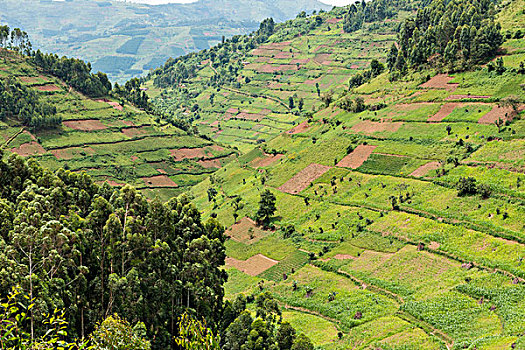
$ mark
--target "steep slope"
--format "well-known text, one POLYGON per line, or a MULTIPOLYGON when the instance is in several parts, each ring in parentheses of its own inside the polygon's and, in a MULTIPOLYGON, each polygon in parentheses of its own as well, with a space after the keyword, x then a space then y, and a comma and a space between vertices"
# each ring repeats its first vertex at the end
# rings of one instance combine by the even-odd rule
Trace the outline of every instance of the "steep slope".
MULTIPOLYGON (((246 153, 193 188, 191 193, 200 209, 229 226, 227 247, 229 279, 226 296, 270 290, 287 310, 284 317, 326 349, 421 349, 462 348, 492 349, 524 347, 525 293, 525 238, 524 145, 525 132, 523 51, 525 47, 519 32, 525 24, 519 1, 502 4, 501 20, 505 42, 494 61, 464 72, 448 73, 445 68, 433 68, 430 64, 420 71, 406 70, 400 75, 385 72, 348 91, 349 69, 334 63, 339 56, 350 66, 374 46, 360 42, 375 25, 349 35, 340 33, 335 12, 323 15, 323 24, 314 29, 315 36, 307 34, 291 39, 278 33, 241 60, 247 65, 239 72, 239 85, 218 84, 208 88, 206 78, 228 67, 203 61, 195 78, 180 82, 176 89, 159 92, 149 82, 150 92, 159 93, 158 105, 166 109, 181 110, 188 115, 196 95, 198 105, 192 115, 205 133, 246 153), (261 193, 268 188, 276 197, 277 212, 272 223, 276 230, 263 230, 254 223, 261 193), (323 40, 328 42, 323 59, 329 62, 308 78, 318 79, 322 94, 334 89, 333 100, 316 98, 316 91, 305 83, 309 70, 289 67, 292 59, 305 59, 311 70, 323 66, 323 62, 314 62, 323 40), (295 93, 304 98, 305 109, 313 115, 288 113, 288 97, 295 93), (345 40, 356 45, 339 47, 335 42, 345 40), (284 72, 277 64, 288 64, 284 72), (208 103, 212 92, 214 104, 208 103)), ((384 49, 366 58, 387 58, 384 49)), ((368 37, 382 44, 385 38, 377 33, 368 37)), ((387 36, 390 45, 396 35, 387 36)), ((402 12, 400 17, 416 15, 402 12)))
MULTIPOLYGON (((218 49, 182 60, 180 64, 189 66, 196 73, 189 79, 181 79, 178 85, 164 83, 168 76, 182 74, 175 71, 168 65, 154 72, 146 85, 158 108, 163 111, 177 114, 180 118, 194 120, 202 133, 219 141, 237 147, 242 151, 248 151, 259 143, 266 141, 306 121, 310 111, 322 108, 321 96, 336 90, 342 91, 347 86, 349 77, 367 69, 372 59, 386 60, 388 50, 396 38, 394 29, 408 12, 401 10, 398 15, 384 22, 367 24, 364 29, 351 33, 344 33, 343 28, 344 9, 339 8, 327 13, 293 20, 276 26, 275 33, 265 44, 253 49, 248 38, 237 38, 218 49), (163 88, 160 97, 157 87, 163 88)), ((409 9, 417 6, 417 1, 405 6, 409 9)))
POLYGON ((3 0, 0 3, 0 21, 14 27, 20 27, 27 31, 35 45, 47 52, 53 52, 61 55, 74 56, 92 62, 94 69, 108 73, 113 81, 124 81, 147 72, 161 64, 170 57, 176 57, 192 51, 205 49, 219 43, 224 35, 228 37, 253 31, 264 18, 272 17, 279 21, 283 21, 293 17, 302 10, 309 11, 329 8, 329 6, 314 0, 271 0, 236 0, 218 1, 203 0, 189 4, 172 4, 155 6, 126 2, 87 0, 61 1, 3 0))
POLYGON ((28 60, 13 53, 2 50, 3 59, 0 65, 1 81, 10 84, 18 84, 34 93, 52 109, 56 109, 55 119, 62 120, 60 127, 45 127, 23 126, 19 115, 8 116, 0 122, 3 148, 24 156, 32 157, 51 169, 63 168, 78 172, 87 170, 97 182, 107 181, 111 184, 121 186, 126 183, 133 184, 151 197, 159 195, 163 198, 169 198, 184 191, 186 187, 202 180, 235 155, 234 150, 223 148, 210 141, 191 135, 144 112, 130 105, 105 98, 88 98, 57 78, 43 73, 28 60))

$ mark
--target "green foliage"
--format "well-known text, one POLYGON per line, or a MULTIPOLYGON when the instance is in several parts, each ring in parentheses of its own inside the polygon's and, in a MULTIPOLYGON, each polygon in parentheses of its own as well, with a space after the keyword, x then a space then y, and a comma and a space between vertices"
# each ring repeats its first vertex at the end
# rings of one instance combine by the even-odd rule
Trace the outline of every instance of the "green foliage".
POLYGON ((418 10, 415 18, 406 19, 401 28, 399 35, 399 51, 391 49, 388 60, 390 69, 401 71, 407 66, 416 68, 427 63, 437 65, 446 64, 456 69, 465 69, 471 64, 486 61, 494 55, 503 42, 500 25, 494 21, 495 8, 493 2, 489 0, 464 0, 445 3, 439 0, 435 0, 427 6, 418 10))
POLYGON ((55 174, 42 168, 34 161, 28 162, 12 154, 7 160, 1 161, 0 196, 8 205, 9 211, 6 215, 14 218, 2 231, 1 243, 3 247, 0 262, 0 291, 5 294, 13 285, 20 285, 36 304, 31 310, 31 322, 37 335, 46 333, 41 321, 45 315, 55 309, 67 309, 66 319, 71 326, 69 335, 73 338, 88 334, 92 328, 104 315, 117 313, 129 320, 141 320, 146 326, 148 338, 153 339, 153 349, 163 348, 171 343, 177 316, 188 310, 214 323, 220 316, 219 311, 222 307, 223 285, 227 275, 219 267, 224 265, 224 229, 215 219, 202 223, 199 213, 186 197, 174 198, 164 204, 157 200, 149 202, 130 185, 116 191, 108 185, 99 186, 87 175, 60 170, 55 174))
POLYGON ((111 83, 106 74, 99 72, 95 74, 91 72, 91 64, 78 59, 65 57, 59 58, 59 56, 54 54, 43 54, 39 49, 34 55, 32 62, 41 68, 45 72, 53 75, 61 79, 79 91, 90 97, 99 97, 106 96, 111 90, 111 83))
POLYGON ((13 287, 11 291, 7 296, 6 300, 1 300, 0 307, 0 347, 5 350, 21 350, 56 349, 71 350, 94 349, 91 347, 87 347, 87 342, 83 341, 77 342, 71 342, 65 341, 68 337, 67 323, 65 319, 65 312, 56 309, 50 314, 46 314, 42 320, 42 327, 47 331, 42 335, 36 336, 32 333, 28 332, 25 326, 32 317, 31 310, 35 307, 34 300, 23 294, 20 287, 13 287))
POLYGON ((269 190, 265 190, 261 195, 259 203, 259 208, 256 214, 256 219, 257 223, 261 225, 268 226, 270 222, 271 218, 277 210, 276 205, 276 198, 274 194, 269 190))
POLYGON ((151 349, 150 342, 139 334, 140 326, 132 328, 128 322, 115 314, 115 315, 107 317, 103 322, 99 324, 90 336, 90 341, 92 342, 94 350, 104 350, 108 349, 117 350, 147 350, 151 349))
POLYGON ((185 313, 180 317, 179 326, 179 335, 175 340, 176 344, 186 350, 219 350, 220 337, 214 334, 213 331, 206 327, 204 320, 203 322, 196 320, 185 313))
POLYGON ((17 80, 13 78, 0 79, 0 120, 4 121, 9 118, 17 118, 24 125, 36 130, 55 127, 61 124, 62 120, 61 117, 56 115, 56 107, 42 101, 39 95, 33 90, 23 85, 17 80))

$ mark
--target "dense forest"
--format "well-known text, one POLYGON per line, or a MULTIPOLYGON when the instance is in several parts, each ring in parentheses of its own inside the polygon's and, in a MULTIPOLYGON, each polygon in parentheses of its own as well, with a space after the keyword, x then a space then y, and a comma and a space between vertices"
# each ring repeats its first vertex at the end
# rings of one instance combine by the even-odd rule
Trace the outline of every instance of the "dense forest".
POLYGON ((403 71, 408 67, 413 68, 420 68, 427 64, 433 66, 445 65, 452 70, 464 70, 474 64, 486 61, 495 55, 503 40, 500 25, 493 20, 496 13, 494 2, 490 0, 466 0, 454 1, 434 0, 431 4, 419 10, 414 18, 406 19, 401 28, 399 35, 399 46, 392 46, 388 60, 390 70, 403 71))
MULTIPOLYGON (((248 301, 255 301, 258 308, 255 320, 246 311, 246 298, 242 297, 232 303, 223 301, 223 285, 228 276, 220 267, 225 263, 224 229, 214 218, 202 223, 198 209, 183 195, 164 204, 157 200, 149 201, 129 185, 118 190, 107 185, 96 185, 86 173, 78 174, 60 169, 55 174, 43 168, 34 160, 27 161, 17 155, 10 155, 0 162, 0 219, 4 224, 0 229, 0 295, 8 296, 16 285, 33 303, 33 307, 27 310, 27 318, 21 326, 34 339, 45 337, 49 329, 46 319, 56 310, 68 310, 62 317, 68 326, 69 339, 82 338, 97 330, 96 325, 104 319, 118 324, 143 325, 144 337, 151 340, 152 349, 164 349, 174 345, 174 337, 179 334, 179 318, 184 312, 204 320, 210 328, 223 334, 223 346, 229 349, 240 349, 239 344, 252 344, 246 349, 256 349, 252 345, 262 337, 268 349, 291 349, 296 337, 293 328, 281 321, 279 308, 269 295, 251 296, 248 301), (114 314, 120 315, 125 321, 115 322, 114 314), (288 341, 280 340, 285 332, 288 341)), ((20 339, 5 342, 2 348, 8 348, 20 339)), ((311 344, 302 336, 297 336, 297 342, 311 344)), ((0 338, 4 336, 5 326, 0 326, 0 338)))
POLYGON ((47 103, 42 100, 37 92, 23 85, 16 78, 8 77, 10 78, 0 80, 0 120, 4 121, 8 118, 16 118, 25 126, 27 126, 34 130, 53 127, 60 125, 62 121, 60 117, 56 115, 56 108, 47 103))
POLYGON ((90 97, 100 97, 108 95, 113 87, 106 74, 101 72, 95 73, 91 73, 91 64, 78 59, 64 57, 60 58, 54 54, 44 54, 38 49, 33 55, 33 63, 40 67, 46 73, 51 74, 59 78, 77 90, 90 97))

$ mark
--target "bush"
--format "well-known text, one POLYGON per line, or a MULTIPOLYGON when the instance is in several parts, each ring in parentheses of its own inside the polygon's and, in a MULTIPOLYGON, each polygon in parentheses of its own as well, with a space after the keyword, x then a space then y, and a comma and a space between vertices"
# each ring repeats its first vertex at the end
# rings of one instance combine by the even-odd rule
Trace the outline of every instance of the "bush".
POLYGON ((470 177, 467 178, 463 177, 461 177, 456 186, 458 190, 458 196, 472 195, 476 194, 477 190, 476 181, 474 178, 470 177))

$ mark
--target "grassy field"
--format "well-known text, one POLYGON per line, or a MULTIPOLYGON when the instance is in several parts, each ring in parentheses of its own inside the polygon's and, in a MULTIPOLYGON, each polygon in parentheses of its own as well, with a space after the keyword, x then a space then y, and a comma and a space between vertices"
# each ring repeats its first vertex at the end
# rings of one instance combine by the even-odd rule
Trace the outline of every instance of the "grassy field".
POLYGON ((214 143, 192 135, 187 135, 184 131, 170 125, 159 123, 154 116, 145 113, 128 104, 121 106, 114 101, 90 99, 68 88, 60 81, 53 77, 41 74, 37 69, 20 58, 13 57, 0 63, 0 69, 3 75, 13 77, 25 85, 36 90, 43 85, 53 84, 62 87, 56 92, 38 92, 57 109, 57 113, 64 120, 60 128, 35 131, 30 128, 23 128, 16 119, 8 119, 0 127, 0 134, 3 138, 3 148, 25 156, 30 156, 40 161, 44 166, 54 169, 62 168, 76 172, 87 171, 99 182, 108 182, 114 185, 122 185, 128 183, 144 190, 148 197, 158 196, 167 199, 182 192, 189 187, 199 182, 227 162, 236 154, 236 150, 220 147, 214 143))

